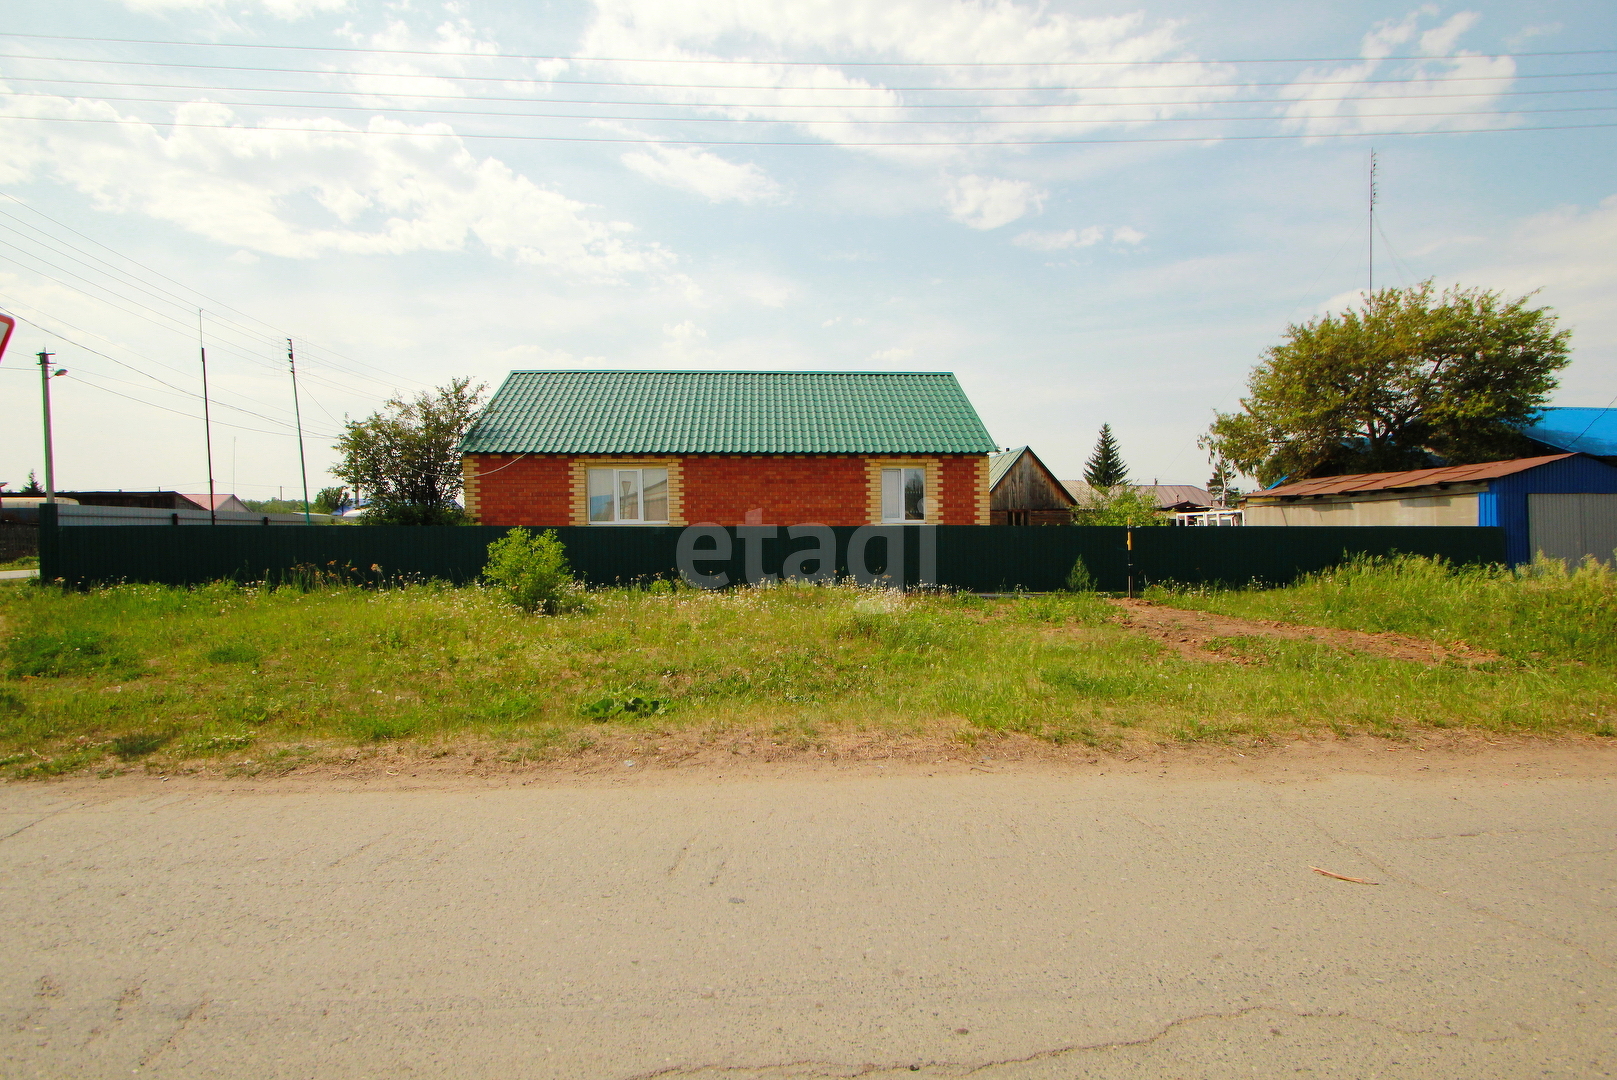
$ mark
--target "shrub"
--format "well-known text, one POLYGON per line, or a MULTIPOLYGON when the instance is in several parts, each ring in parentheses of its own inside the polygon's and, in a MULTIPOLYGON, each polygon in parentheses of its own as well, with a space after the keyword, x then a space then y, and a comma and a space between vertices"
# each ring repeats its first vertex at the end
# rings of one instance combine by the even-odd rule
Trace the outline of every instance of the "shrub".
POLYGON ((582 608, 581 589, 567 561, 564 546, 553 529, 537 534, 525 528, 514 528, 488 546, 488 561, 482 576, 503 591, 511 602, 526 612, 553 615, 582 608))
POLYGON ((1092 593, 1096 591, 1096 584, 1093 576, 1081 555, 1075 561, 1067 576, 1065 583, 1065 591, 1072 593, 1092 593))

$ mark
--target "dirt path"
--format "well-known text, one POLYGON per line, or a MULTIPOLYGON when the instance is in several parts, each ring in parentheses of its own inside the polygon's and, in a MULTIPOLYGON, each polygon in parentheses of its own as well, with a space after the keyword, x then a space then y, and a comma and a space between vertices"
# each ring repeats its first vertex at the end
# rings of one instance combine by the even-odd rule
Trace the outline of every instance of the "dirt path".
POLYGON ((1169 645, 1184 657, 1195 660, 1221 662, 1256 662, 1251 658, 1222 653, 1211 647, 1217 638, 1250 637, 1316 641, 1350 651, 1435 666, 1453 662, 1470 665, 1500 660, 1499 654, 1458 643, 1450 645, 1390 632, 1376 633, 1299 625, 1270 620, 1254 620, 1206 612, 1170 608, 1146 601, 1121 599, 1110 601, 1122 610, 1125 625, 1169 645))

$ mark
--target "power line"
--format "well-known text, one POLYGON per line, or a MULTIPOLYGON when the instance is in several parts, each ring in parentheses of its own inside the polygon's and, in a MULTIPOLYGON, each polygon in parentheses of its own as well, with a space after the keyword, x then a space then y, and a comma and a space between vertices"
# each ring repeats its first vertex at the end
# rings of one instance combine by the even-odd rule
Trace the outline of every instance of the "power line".
MULTIPOLYGON (((1037 119, 927 118, 826 119, 804 118, 687 116, 683 117, 636 116, 415 108, 392 106, 384 107, 322 103, 310 104, 219 101, 210 103, 239 108, 269 108, 453 116, 501 117, 516 119, 567 119, 667 123, 892 125, 1040 125, 1170 123, 1197 123, 1301 119, 1297 117, 1271 115, 1119 118, 1041 118, 1037 119)), ((1374 119, 1443 116, 1470 116, 1612 111, 1617 105, 1600 106, 1571 106, 1533 109, 1510 109, 1391 113, 1377 112, 1368 115, 1374 119)), ((193 99, 128 97, 97 97, 101 101, 177 104, 195 104, 193 99)), ((1284 106, 1307 103, 1318 99, 1272 99, 1264 104, 1284 106)), ((16 98, 39 98, 61 100, 58 94, 28 93, 4 95, 16 98)), ((1120 104, 1099 107, 1130 109, 1157 107, 1144 105, 1120 104)), ((1377 103, 1377 97, 1343 99, 1377 103)))
MULTIPOLYGON (((881 102, 796 103, 790 102, 736 102, 555 98, 403 92, 392 93, 347 89, 225 86, 15 76, 7 76, 5 81, 90 86, 114 86, 132 89, 192 90, 223 93, 284 94, 354 98, 392 97, 413 100, 439 100, 471 103, 480 102, 686 108, 862 109, 1040 109, 1221 104, 1259 104, 1281 102, 1312 102, 1525 96, 1530 95, 1606 93, 1617 92, 1617 87, 1575 87, 1434 94, 1378 94, 1369 99, 1362 95, 1335 97, 1218 99, 1212 102, 1205 98, 1178 101, 1080 102, 881 102)), ((1080 89, 1090 93, 1132 88, 1099 85, 1080 89)), ((780 92, 814 92, 815 88, 780 87, 764 88, 780 92)), ((1196 88, 1198 83, 1163 89, 1196 88)), ((885 89, 871 86, 872 92, 885 89)))
MULTIPOLYGON (((177 387, 117 358, 88 346, 71 338, 57 330, 53 330, 32 319, 17 315, 19 320, 27 323, 41 332, 57 338, 78 349, 128 369, 153 381, 184 397, 195 398, 201 397, 196 392, 177 387)), ((282 424, 291 427, 289 422, 236 406, 220 400, 218 406, 274 424, 282 424)), ((106 340, 100 335, 67 322, 53 315, 45 315, 44 317, 80 333, 106 340)), ((161 367, 168 367, 142 355, 141 359, 161 367)), ((125 381, 109 375, 98 373, 100 377, 112 379, 121 382, 125 381)), ((321 437, 337 438, 339 436, 316 432, 321 437)))
POLYGON ((1382 61, 1437 61, 1474 58, 1489 59, 1594 55, 1607 55, 1617 50, 1605 49, 1426 56, 1275 58, 1143 60, 1011 61, 855 61, 769 60, 738 58, 603 57, 466 51, 221 42, 197 42, 1 32, 0 37, 104 43, 232 49, 325 52, 521 60, 525 61, 595 63, 648 63, 723 64, 769 66, 856 67, 1038 67, 1180 65, 1207 65, 1364 62, 1367 58, 1382 61))
MULTIPOLYGON (((153 408, 200 421, 201 416, 154 403, 112 390, 79 376, 75 381, 103 392, 153 408)), ((291 438, 296 438, 295 433, 270 431, 219 421, 217 425, 244 431, 291 438)))
MULTIPOLYGON (((811 147, 817 148, 880 147, 942 148, 949 147, 1129 144, 1383 137, 1604 129, 1617 127, 1616 123, 1364 132, 1313 132, 1240 135, 1216 134, 1167 137, 996 140, 876 141, 722 140, 690 138, 600 137, 478 133, 447 131, 382 131, 348 128, 310 127, 289 128, 142 120, 142 124, 155 127, 283 134, 291 133, 400 138, 443 138, 510 141, 657 145, 750 146, 811 147)), ((0 119, 49 123, 126 124, 132 121, 108 118, 19 116, 0 114, 0 119)), ((1373 113, 1368 116, 1286 117, 1270 119, 1308 120, 1376 119, 1373 113)))
POLYGON ((1096 85, 1060 87, 1042 86, 1021 87, 881 86, 829 86, 796 88, 762 84, 642 82, 528 77, 421 74, 268 67, 74 57, 44 57, 21 54, 0 54, 0 58, 32 62, 68 63, 198 70, 243 71, 280 74, 305 74, 357 78, 428 79, 484 83, 528 82, 550 85, 620 86, 677 89, 741 89, 885 92, 1047 92, 1104 89, 1208 89, 1259 86, 1314 86, 1479 81, 1503 78, 1528 79, 1600 77, 1614 75, 1617 71, 1602 71, 1497 75, 1433 75, 1392 78, 1368 78, 1263 82, 1096 85))
MULTIPOLYGON (((0 196, 28 210, 38 217, 153 275, 206 301, 212 309, 229 311, 274 332, 276 341, 285 336, 280 329, 234 307, 196 290, 122 253, 76 229, 51 217, 35 207, 1 190, 0 196)), ((395 374, 354 359, 327 347, 316 345, 316 351, 338 357, 358 367, 369 368, 388 376, 385 380, 354 370, 344 371, 339 365, 326 361, 332 368, 357 378, 396 388, 398 382, 415 383, 419 388, 425 385, 410 379, 402 379, 395 374)), ((352 388, 341 388, 354 393, 362 393, 352 388)))

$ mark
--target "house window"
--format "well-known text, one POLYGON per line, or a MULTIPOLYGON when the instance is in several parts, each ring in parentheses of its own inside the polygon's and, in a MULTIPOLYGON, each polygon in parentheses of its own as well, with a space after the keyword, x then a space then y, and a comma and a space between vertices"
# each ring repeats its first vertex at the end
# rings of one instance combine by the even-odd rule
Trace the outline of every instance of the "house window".
POLYGON ((590 523, 651 523, 664 524, 668 522, 668 477, 666 468, 591 468, 587 475, 588 515, 590 523))
POLYGON ((882 468, 882 521, 887 522, 924 522, 928 519, 925 469, 920 467, 882 468))

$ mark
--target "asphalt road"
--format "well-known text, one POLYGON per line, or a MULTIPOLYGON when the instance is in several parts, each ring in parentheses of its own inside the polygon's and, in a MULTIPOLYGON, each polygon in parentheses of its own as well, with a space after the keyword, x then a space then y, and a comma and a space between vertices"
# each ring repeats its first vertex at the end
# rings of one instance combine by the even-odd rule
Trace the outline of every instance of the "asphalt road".
POLYGON ((113 781, 0 787, 0 1069, 6 1077, 682 1077, 967 1076, 978 1078, 1175 1077, 1606 1077, 1617 1067, 1617 781, 1601 777, 1335 775, 1310 780, 1043 773, 922 775, 723 779, 700 776, 381 790, 113 781), (1360 885, 1311 872, 1311 865, 1382 884, 1360 885))

